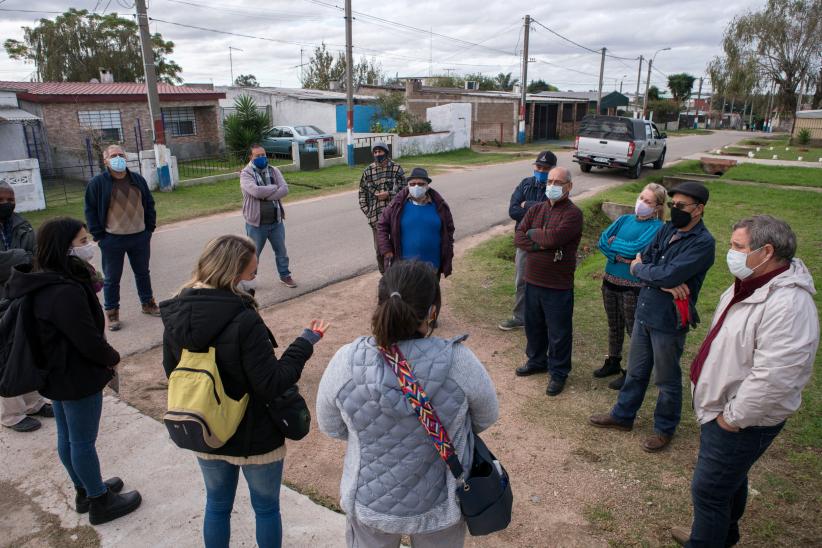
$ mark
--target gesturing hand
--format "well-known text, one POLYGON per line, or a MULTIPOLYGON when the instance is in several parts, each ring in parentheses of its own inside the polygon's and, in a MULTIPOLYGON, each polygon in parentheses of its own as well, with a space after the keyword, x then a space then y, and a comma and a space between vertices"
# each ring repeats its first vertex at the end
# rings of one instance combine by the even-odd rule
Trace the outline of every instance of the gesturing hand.
POLYGON ((690 291, 688 286, 684 283, 672 288, 662 288, 662 290, 669 293, 673 295, 674 299, 679 300, 688 298, 690 291))
POLYGON ((313 319, 310 323, 308 329, 320 335, 321 338, 325 333, 331 324, 323 319, 313 319))

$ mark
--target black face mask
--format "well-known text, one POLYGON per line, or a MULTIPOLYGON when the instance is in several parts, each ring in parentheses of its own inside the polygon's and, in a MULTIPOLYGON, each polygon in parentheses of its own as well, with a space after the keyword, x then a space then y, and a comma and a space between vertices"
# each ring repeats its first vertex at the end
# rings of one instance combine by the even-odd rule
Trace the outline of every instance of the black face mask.
POLYGON ((376 163, 380 164, 383 163, 386 158, 386 155, 384 154, 380 154, 382 155, 374 155, 374 159, 376 163))
POLYGON ((5 221, 9 219, 13 212, 15 208, 15 203, 8 202, 0 204, 0 220, 5 221))
POLYGON ((682 228, 686 226, 690 223, 692 219, 691 214, 683 210, 676 208, 671 208, 671 222, 674 227, 678 228, 682 228))

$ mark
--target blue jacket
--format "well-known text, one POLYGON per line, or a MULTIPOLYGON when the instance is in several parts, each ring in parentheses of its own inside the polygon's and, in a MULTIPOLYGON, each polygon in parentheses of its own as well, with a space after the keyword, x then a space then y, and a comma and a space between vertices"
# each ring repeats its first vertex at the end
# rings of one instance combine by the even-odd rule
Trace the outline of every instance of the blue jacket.
POLYGON ((509 215, 516 223, 517 228, 524 217, 527 210, 532 206, 547 200, 547 196, 545 194, 547 183, 538 183, 533 176, 522 179, 512 194, 510 199, 509 210, 509 215), (520 206, 524 201, 525 203, 524 207, 520 206))
MULTIPOLYGON (((88 228, 95 241, 99 241, 106 236, 106 220, 110 203, 113 179, 107 169, 91 179, 87 186, 85 194, 85 215, 88 228)), ((156 226, 156 213, 154 199, 145 179, 138 173, 128 170, 131 183, 137 186, 141 192, 146 231, 154 232, 156 226)))
POLYGON ((681 234, 681 238, 670 244, 671 237, 679 231, 669 222, 664 224, 648 247, 642 253, 643 263, 634 267, 633 274, 646 285, 640 292, 636 312, 636 320, 648 327, 670 333, 680 333, 687 330, 689 326, 681 327, 673 296, 669 293, 665 292, 660 288, 672 288, 684 283, 689 287, 690 326, 694 326, 700 321, 696 309, 696 302, 707 272, 715 261, 715 240, 701 220, 692 230, 681 234))
POLYGON ((639 280, 629 272, 629 263, 615 261, 617 256, 619 256, 632 261, 637 254, 646 248, 663 224, 659 219, 638 220, 635 214, 626 214, 621 216, 602 232, 598 244, 599 251, 608 259, 604 270, 610 275, 634 282, 639 280), (615 238, 609 244, 610 237, 615 238))

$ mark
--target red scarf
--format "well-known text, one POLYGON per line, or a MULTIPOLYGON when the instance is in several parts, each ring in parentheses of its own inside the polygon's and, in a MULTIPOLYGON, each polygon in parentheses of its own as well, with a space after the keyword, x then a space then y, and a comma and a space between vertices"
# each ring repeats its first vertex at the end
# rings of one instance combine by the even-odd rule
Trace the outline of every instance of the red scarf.
POLYGON ((732 306, 748 298, 758 289, 766 284, 780 274, 788 270, 790 264, 786 265, 766 274, 747 280, 743 280, 735 279, 734 288, 734 294, 730 302, 723 311, 720 317, 716 323, 711 329, 701 345, 697 354, 690 367, 690 379, 696 385, 705 362, 710 352, 711 345, 721 328, 724 322, 726 316, 732 306))

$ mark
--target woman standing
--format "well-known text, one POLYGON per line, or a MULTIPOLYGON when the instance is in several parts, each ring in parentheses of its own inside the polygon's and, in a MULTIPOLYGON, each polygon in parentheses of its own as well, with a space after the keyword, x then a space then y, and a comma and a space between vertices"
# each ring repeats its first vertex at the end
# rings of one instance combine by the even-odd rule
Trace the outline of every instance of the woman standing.
POLYGON ((379 351, 396 343, 448 432, 458 458, 466 469, 470 468, 473 443, 472 432, 482 432, 498 419, 498 404, 493 384, 483 365, 463 343, 467 336, 445 339, 431 336, 436 311, 437 275, 430 265, 420 261, 407 261, 391 266, 379 282, 378 304, 372 318, 372 336, 359 338, 339 350, 332 359, 321 380, 317 398, 317 412, 320 429, 328 435, 348 442, 341 486, 341 504, 347 515, 348 525, 346 534, 348 546, 397 547, 403 534, 410 534, 412 545, 452 547, 464 545, 465 527, 455 493, 456 483, 403 394, 397 377, 379 351))
POLYGON ((602 288, 603 300, 609 328, 608 332, 609 350, 604 365, 593 373, 594 377, 600 378, 620 374, 607 385, 614 390, 620 390, 626 375, 620 364, 625 330, 631 337, 638 294, 642 285, 640 281, 630 273, 629 267, 631 262, 650 242, 663 224, 664 206, 667 196, 665 188, 655 183, 650 183, 644 187, 636 201, 634 213, 622 215, 602 232, 598 245, 600 251, 607 259, 602 288))
POLYGON ((120 493, 124 483, 117 477, 103 481, 96 446, 103 401, 102 390, 112 378, 121 356, 104 339, 104 313, 95 294, 93 270, 88 262, 93 256, 95 247, 83 222, 69 218, 58 218, 46 222, 37 232, 37 249, 34 269, 19 266, 14 270, 7 286, 7 295, 11 300, 29 295, 38 329, 29 336, 32 348, 41 348, 38 367, 47 371, 45 383, 39 394, 51 399, 57 428, 58 455, 75 487, 76 512, 81 513, 90 512, 90 523, 94 525, 105 523, 134 511, 141 504, 141 495, 136 491, 120 493))
POLYGON ((268 404, 299 381, 304 366, 313 353, 313 345, 320 340, 327 326, 325 322, 314 320, 278 359, 274 353, 276 342, 257 311, 257 304, 248 293, 256 276, 257 260, 255 244, 248 238, 226 234, 209 242, 200 257, 193 276, 176 297, 160 304, 164 326, 163 365, 168 377, 179 363, 183 349, 202 351, 214 346, 218 371, 227 395, 237 401, 246 394, 250 396, 246 412, 235 433, 223 446, 210 453, 196 453, 206 487, 206 506, 204 518, 204 539, 206 548, 229 547, 230 521, 240 469, 247 481, 256 518, 256 540, 261 548, 281 547, 282 535, 279 496, 285 452, 284 437, 269 414, 268 404))

